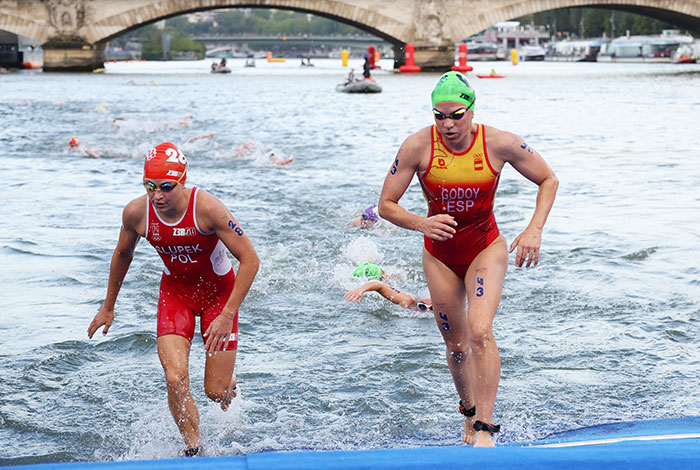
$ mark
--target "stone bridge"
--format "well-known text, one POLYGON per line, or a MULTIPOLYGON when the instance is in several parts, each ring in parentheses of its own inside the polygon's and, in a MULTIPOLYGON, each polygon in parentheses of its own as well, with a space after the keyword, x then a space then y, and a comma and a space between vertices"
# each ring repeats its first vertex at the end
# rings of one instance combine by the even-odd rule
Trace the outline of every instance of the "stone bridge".
POLYGON ((44 50, 44 70, 91 70, 103 65, 105 42, 128 31, 162 19, 186 13, 211 9, 252 7, 284 9, 310 13, 353 25, 393 44, 397 58, 403 58, 403 46, 407 43, 414 43, 416 63, 429 70, 447 69, 453 64, 455 43, 464 38, 479 32, 499 22, 534 13, 568 7, 600 6, 639 13, 673 23, 689 31, 696 36, 700 36, 700 0, 225 0, 1 0, 0 5, 0 29, 25 36, 42 42, 44 50))

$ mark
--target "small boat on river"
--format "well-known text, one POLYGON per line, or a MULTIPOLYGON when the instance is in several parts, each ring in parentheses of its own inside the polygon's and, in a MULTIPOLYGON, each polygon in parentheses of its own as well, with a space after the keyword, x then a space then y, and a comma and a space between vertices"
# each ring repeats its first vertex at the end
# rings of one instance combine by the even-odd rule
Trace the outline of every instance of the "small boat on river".
POLYGON ((479 78, 492 79, 499 78, 505 78, 505 76, 499 74, 493 69, 492 68, 490 74, 477 74, 478 79, 479 78))
POLYGON ((231 73, 231 70, 227 67, 226 58, 222 59, 220 63, 213 62, 211 65, 211 72, 214 73, 231 73))
POLYGON ((335 87, 337 92, 352 93, 378 93, 382 91, 382 87, 373 79, 369 78, 367 78, 360 80, 356 80, 344 83, 339 84, 335 87))

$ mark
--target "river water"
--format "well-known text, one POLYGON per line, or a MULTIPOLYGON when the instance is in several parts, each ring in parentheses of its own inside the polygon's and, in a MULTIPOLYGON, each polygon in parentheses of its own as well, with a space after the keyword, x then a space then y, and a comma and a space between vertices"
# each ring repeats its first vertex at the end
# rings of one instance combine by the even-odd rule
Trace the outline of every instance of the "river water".
MULTIPOLYGON (((167 407, 164 377, 156 355, 155 312, 161 263, 152 247, 141 241, 117 303, 115 323, 108 335, 88 341, 85 330, 104 299, 110 258, 118 235, 122 206, 144 192, 140 182, 144 154, 156 144, 169 140, 180 145, 192 164, 187 183, 205 188, 228 204, 250 236, 262 261, 261 269, 240 313, 241 340, 236 370, 242 392, 227 414, 205 399, 202 387, 204 357, 201 338, 195 338, 191 360, 192 390, 202 417, 202 442, 207 456, 258 452, 458 445, 462 434, 457 398, 444 357, 444 346, 433 319, 368 294, 359 306, 343 300, 355 265, 368 260, 382 265, 398 289, 428 296, 420 259, 422 236, 384 223, 366 232, 346 224, 377 199, 383 179, 403 138, 431 123, 429 94, 438 74, 402 75, 383 70, 373 73, 385 91, 376 95, 345 95, 333 90, 347 72, 336 60, 318 60, 315 67, 300 67, 296 60, 247 68, 233 59, 229 75, 209 74, 209 62, 131 63, 108 64, 103 74, 14 73, 0 76, 1 249, 0 292, 0 442, 4 442, 0 466, 36 462, 153 459, 180 456, 182 443, 167 407), (73 134, 101 157, 95 160, 67 146, 73 134), (295 159, 286 166, 274 166, 267 153, 295 159), (189 138, 213 132, 214 137, 187 142, 189 138)), ((544 232, 541 265, 531 270, 510 266, 494 328, 504 364, 494 420, 504 426, 499 442, 528 441, 554 432, 598 423, 698 415, 700 411, 700 153, 698 146, 700 65, 527 63, 474 64, 477 73, 488 73, 493 66, 506 80, 471 80, 478 94, 476 121, 518 133, 545 157, 560 179, 559 194, 544 232)), ((525 227, 533 211, 537 187, 506 167, 495 204, 499 227, 509 242, 525 227)), ((401 203, 410 210, 424 214, 427 207, 415 179, 401 203)))

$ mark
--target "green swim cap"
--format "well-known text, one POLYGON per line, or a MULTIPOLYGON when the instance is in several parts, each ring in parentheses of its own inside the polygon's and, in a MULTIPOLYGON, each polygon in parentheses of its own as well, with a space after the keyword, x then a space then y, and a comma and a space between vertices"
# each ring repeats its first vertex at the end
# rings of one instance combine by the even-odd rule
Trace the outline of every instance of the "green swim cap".
POLYGON ((360 265, 355 269, 353 273, 353 277, 357 278, 364 277, 368 279, 375 280, 380 280, 382 277, 382 270, 378 265, 369 263, 365 263, 360 265))
POLYGON ((455 101, 460 102, 468 106, 473 112, 475 101, 475 92, 469 83, 465 75, 456 71, 450 71, 441 76, 433 91, 431 96, 433 106, 440 102, 449 101, 455 101))

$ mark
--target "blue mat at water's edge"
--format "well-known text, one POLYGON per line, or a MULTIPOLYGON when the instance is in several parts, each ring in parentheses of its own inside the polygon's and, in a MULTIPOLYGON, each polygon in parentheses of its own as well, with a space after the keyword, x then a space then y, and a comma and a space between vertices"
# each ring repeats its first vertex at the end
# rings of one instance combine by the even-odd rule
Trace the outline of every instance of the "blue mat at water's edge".
POLYGON ((500 469, 556 469, 565 468, 588 469, 612 468, 616 469, 700 468, 700 417, 693 417, 607 424, 559 433, 543 440, 525 443, 513 443, 492 449, 475 449, 469 446, 427 447, 406 449, 300 452, 273 452, 224 457, 181 458, 163 460, 42 464, 7 467, 12 469, 41 470, 160 470, 164 469, 207 470, 421 470, 429 469, 442 470, 473 468, 483 465, 500 469))

